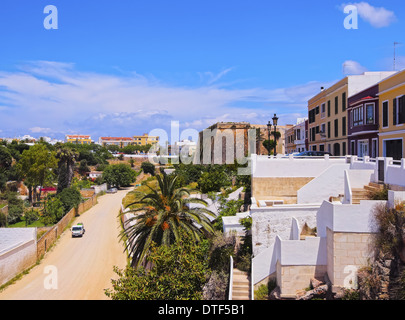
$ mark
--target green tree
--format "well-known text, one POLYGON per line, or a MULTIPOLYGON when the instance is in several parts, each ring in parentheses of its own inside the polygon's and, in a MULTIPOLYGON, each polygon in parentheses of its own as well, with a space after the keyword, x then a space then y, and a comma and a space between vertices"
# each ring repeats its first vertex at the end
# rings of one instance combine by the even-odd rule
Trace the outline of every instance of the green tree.
POLYGON ((16 192, 10 192, 7 194, 8 212, 7 218, 8 220, 8 224, 13 224, 21 220, 21 218, 24 212, 23 200, 19 199, 16 192))
POLYGON ((263 143, 263 145, 269 153, 272 153, 272 151, 276 146, 276 142, 273 140, 264 140, 263 143))
POLYGON ((141 168, 145 174, 152 174, 150 175, 155 176, 156 172, 155 171, 155 165, 151 163, 146 161, 147 162, 142 162, 141 167, 141 168))
POLYGON ((52 182, 54 174, 52 170, 57 168, 57 160, 54 152, 47 149, 45 145, 41 144, 36 144, 29 149, 24 151, 18 164, 19 171, 24 179, 24 183, 29 190, 29 199, 31 203, 36 201, 41 195, 41 190, 38 196, 36 190, 37 186, 44 186, 52 182))
POLYGON ((192 237, 183 235, 172 244, 168 246, 158 246, 153 243, 151 245, 151 252, 147 259, 151 266, 150 270, 146 270, 142 267, 137 269, 128 266, 125 270, 114 269, 119 276, 119 280, 112 280, 112 289, 106 290, 106 295, 114 300, 200 300, 203 296, 203 288, 210 271, 207 264, 207 246, 203 243, 195 243, 192 237))
POLYGON ((152 242, 154 242, 158 245, 168 245, 172 244, 179 239, 179 233, 182 229, 196 241, 201 241, 206 234, 212 234, 214 231, 208 216, 216 217, 213 213, 204 207, 208 204, 204 200, 190 197, 190 191, 184 188, 175 189, 177 176, 164 174, 162 179, 161 175, 157 175, 158 187, 155 189, 146 184, 149 189, 149 193, 141 194, 141 199, 132 203, 127 206, 137 205, 138 206, 130 211, 138 213, 128 221, 134 223, 121 233, 122 239, 128 238, 127 247, 130 251, 132 255, 132 265, 137 267, 141 265, 150 251, 152 242))
POLYGON ((62 190, 71 186, 72 180, 74 175, 74 171, 75 161, 79 158, 79 154, 76 150, 66 146, 62 145, 58 145, 58 149, 56 155, 57 160, 58 158, 58 182, 57 193, 63 192, 62 190))
MULTIPOLYGON (((56 223, 64 216, 65 212, 64 204, 63 204, 58 195, 55 197, 50 197, 46 202, 43 213, 43 217, 42 218, 45 225, 52 225, 56 223)), ((64 189, 67 190, 69 189, 64 189)))
POLYGON ((223 187, 227 187, 231 185, 231 181, 229 177, 226 172, 222 169, 214 169, 214 170, 207 172, 202 173, 201 177, 198 181, 198 187, 202 193, 215 192, 219 192, 223 187))
POLYGON ((136 179, 136 172, 129 166, 125 164, 116 164, 107 166, 103 172, 103 181, 112 186, 118 187, 127 186, 134 182, 136 179))
POLYGON ((79 174, 83 176, 87 174, 89 171, 90 173, 90 168, 88 167, 87 160, 84 159, 80 161, 80 164, 78 170, 79 174))
POLYGON ((0 145, 0 167, 5 168, 7 169, 11 167, 13 158, 9 150, 4 146, 0 145))
POLYGON ((71 188, 66 188, 60 193, 57 196, 61 202, 63 206, 65 214, 71 210, 73 208, 77 208, 77 206, 81 203, 82 197, 79 190, 73 187, 69 187, 71 188))

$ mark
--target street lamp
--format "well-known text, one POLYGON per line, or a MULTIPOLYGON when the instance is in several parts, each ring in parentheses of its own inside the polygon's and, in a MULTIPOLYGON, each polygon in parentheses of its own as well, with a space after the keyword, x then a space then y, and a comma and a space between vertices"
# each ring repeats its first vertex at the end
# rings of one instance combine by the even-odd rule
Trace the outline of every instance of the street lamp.
POLYGON ((268 156, 270 159, 270 137, 271 127, 272 125, 270 121, 269 120, 267 125, 268 131, 268 156))
MULTIPOLYGON (((273 119, 272 117, 274 128, 274 139, 275 143, 274 152, 274 156, 278 155, 277 154, 276 150, 277 144, 277 139, 276 135, 277 131, 276 130, 277 126, 278 118, 275 113, 273 119)), ((270 121, 269 122, 270 124, 270 121)))

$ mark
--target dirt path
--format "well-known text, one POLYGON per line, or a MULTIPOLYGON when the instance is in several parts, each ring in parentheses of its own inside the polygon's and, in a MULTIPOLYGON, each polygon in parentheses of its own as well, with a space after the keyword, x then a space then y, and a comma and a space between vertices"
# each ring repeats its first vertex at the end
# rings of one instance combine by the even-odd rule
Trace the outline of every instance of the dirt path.
POLYGON ((21 279, 0 292, 0 300, 12 299, 17 300, 61 300, 95 300, 108 299, 104 293, 104 289, 111 287, 111 279, 118 277, 113 271, 113 266, 124 268, 126 264, 126 257, 123 243, 119 241, 120 224, 118 215, 122 200, 129 190, 121 190, 114 194, 106 194, 98 199, 98 204, 77 218, 74 223, 83 222, 86 232, 82 238, 72 238, 69 230, 65 231, 52 249, 46 255, 39 265, 34 267, 30 272, 21 279))

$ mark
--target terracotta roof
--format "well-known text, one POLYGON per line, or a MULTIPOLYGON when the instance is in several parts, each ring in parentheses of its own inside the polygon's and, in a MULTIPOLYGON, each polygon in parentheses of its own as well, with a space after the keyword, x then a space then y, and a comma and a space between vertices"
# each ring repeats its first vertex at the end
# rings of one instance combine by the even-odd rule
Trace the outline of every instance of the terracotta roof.
POLYGON ((123 137, 102 137, 99 139, 106 140, 126 140, 130 141, 134 139, 133 138, 123 137))

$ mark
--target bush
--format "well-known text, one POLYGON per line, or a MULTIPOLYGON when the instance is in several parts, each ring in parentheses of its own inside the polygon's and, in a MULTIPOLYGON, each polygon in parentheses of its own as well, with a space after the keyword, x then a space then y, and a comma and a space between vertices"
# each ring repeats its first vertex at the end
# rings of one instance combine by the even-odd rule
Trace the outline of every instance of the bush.
POLYGON ((147 162, 142 162, 141 167, 141 168, 145 174, 149 174, 148 173, 152 175, 153 176, 155 176, 156 172, 155 171, 155 165, 151 164, 153 163, 147 162))
MULTIPOLYGON (((70 209, 69 210, 65 212, 66 209, 65 209, 64 205, 61 200, 57 197, 51 197, 47 200, 43 213, 43 218, 42 218, 45 225, 52 225, 57 223, 70 209)), ((65 197, 67 198, 66 194, 65 197)))
POLYGON ((66 214, 68 212, 73 208, 75 208, 81 203, 82 197, 79 190, 73 187, 69 187, 71 188, 66 188, 56 196, 60 199, 60 200, 64 209, 64 213, 66 214))

